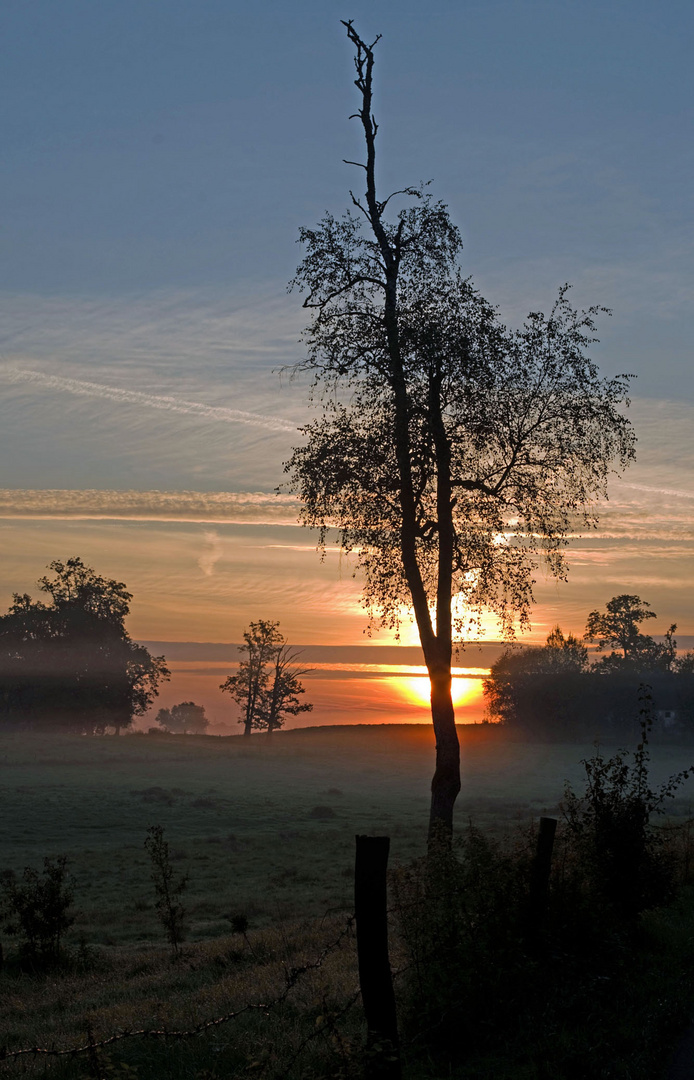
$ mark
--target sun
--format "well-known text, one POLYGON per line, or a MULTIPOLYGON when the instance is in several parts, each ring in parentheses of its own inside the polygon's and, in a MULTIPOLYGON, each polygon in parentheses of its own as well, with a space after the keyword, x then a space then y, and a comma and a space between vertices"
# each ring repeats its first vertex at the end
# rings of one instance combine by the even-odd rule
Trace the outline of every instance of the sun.
MULTIPOLYGON (((430 706, 430 682, 426 675, 416 676, 399 676, 396 681, 398 692, 410 702, 426 707, 430 706)), ((454 676, 452 680, 452 698, 454 706, 463 706, 471 702, 479 693, 479 680, 467 677, 458 677, 454 676)))

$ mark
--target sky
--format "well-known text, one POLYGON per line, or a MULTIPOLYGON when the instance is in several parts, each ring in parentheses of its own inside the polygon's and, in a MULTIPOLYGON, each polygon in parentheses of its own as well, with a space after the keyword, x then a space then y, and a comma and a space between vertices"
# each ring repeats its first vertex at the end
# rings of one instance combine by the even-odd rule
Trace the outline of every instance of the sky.
MULTIPOLYGON (((676 621, 682 641, 693 634, 694 384, 692 377, 692 36, 694 13, 689 2, 524 0, 471 2, 395 0, 260 2, 157 0, 5 0, 0 11, 0 131, 4 155, 0 222, 0 611, 15 592, 31 591, 50 560, 79 554, 101 574, 125 581, 134 595, 128 628, 137 641, 235 643, 251 619, 274 618, 292 643, 336 646, 349 669, 322 668, 310 678, 316 707, 309 720, 426 718, 425 707, 392 676, 358 669, 357 647, 392 645, 388 633, 367 638, 352 565, 336 550, 320 563, 312 535, 298 528, 292 498, 274 494, 299 426, 309 418, 306 385, 279 372, 301 358, 302 298, 286 289, 300 255, 298 229, 345 207, 361 175, 342 162, 360 153, 351 51, 339 19, 352 18, 365 39, 383 35, 377 47, 375 111, 379 122, 379 182, 384 190, 429 180, 464 236, 463 269, 512 326, 530 310, 547 310, 565 281, 577 306, 605 305, 594 356, 604 374, 634 373, 631 414, 638 440, 637 461, 611 488, 597 532, 571 542, 567 584, 539 575, 531 640, 542 640, 554 623, 581 633, 587 612, 621 592, 639 593, 658 613, 655 634, 676 621)), ((218 723, 233 722, 232 708, 216 689, 231 661, 190 647, 158 703, 168 705, 196 692, 218 723)), ((459 664, 476 669, 489 657, 468 650, 459 664)), ((416 641, 406 622, 402 642, 416 641)))

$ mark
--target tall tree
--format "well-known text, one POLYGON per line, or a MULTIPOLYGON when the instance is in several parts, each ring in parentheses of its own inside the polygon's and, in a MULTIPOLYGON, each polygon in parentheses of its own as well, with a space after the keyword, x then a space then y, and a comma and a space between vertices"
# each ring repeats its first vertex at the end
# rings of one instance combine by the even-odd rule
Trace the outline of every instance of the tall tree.
POLYGON ((619 407, 626 399, 627 379, 602 380, 585 352, 594 338, 594 310, 575 312, 563 288, 549 316, 531 312, 521 330, 510 332, 459 269, 461 238, 445 207, 420 186, 380 197, 376 183, 377 124, 372 111, 374 47, 361 40, 351 21, 344 24, 353 46, 366 160, 354 163, 364 172, 365 192, 340 219, 328 213, 315 228, 300 230, 305 253, 293 281, 314 317, 306 333, 307 358, 299 367, 313 373, 313 395, 323 414, 303 429, 305 440, 286 464, 291 486, 302 498, 302 523, 318 529, 321 548, 335 527, 344 550, 354 552, 364 577, 364 600, 371 618, 396 628, 405 607, 414 612, 431 684, 431 708, 436 741, 436 766, 432 783, 430 833, 451 834, 454 802, 460 789, 459 747, 451 695, 452 640, 487 607, 497 614, 506 633, 528 623, 535 564, 542 553, 555 576, 566 574, 562 548, 579 521, 594 522, 593 501, 603 493, 612 461, 625 465, 633 455, 633 437, 619 407), (406 198, 405 208, 391 214, 394 198, 406 198))
POLYGON ((107 727, 128 728, 134 716, 145 713, 157 694, 160 682, 170 676, 163 657, 153 657, 145 647, 131 640, 124 623, 131 596, 123 583, 99 576, 78 557, 49 564, 53 577, 43 576, 39 582, 40 589, 51 597, 49 604, 33 600, 28 594, 16 595, 8 613, 0 618, 0 695, 6 724, 45 727, 88 733, 103 733, 107 727))

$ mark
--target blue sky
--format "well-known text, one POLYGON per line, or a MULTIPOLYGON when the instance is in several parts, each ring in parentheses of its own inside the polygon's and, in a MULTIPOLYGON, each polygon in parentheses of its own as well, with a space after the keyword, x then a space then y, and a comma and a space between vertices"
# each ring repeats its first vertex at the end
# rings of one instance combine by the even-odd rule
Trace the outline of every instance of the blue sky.
POLYGON ((365 38, 383 34, 376 56, 380 178, 384 190, 430 179, 464 235, 463 268, 512 324, 530 309, 547 310, 563 281, 572 282, 575 303, 609 306, 594 354, 605 374, 635 373, 633 415, 639 441, 639 462, 614 489, 601 534, 576 544, 569 586, 539 581, 538 635, 558 619, 578 632, 585 612, 620 591, 639 592, 686 633, 694 633, 691 562, 694 551, 694 381, 692 377, 692 43, 692 4, 651 0, 471 2, 392 0, 239 4, 230 0, 5 0, 0 13, 0 129, 4 160, 0 206, 0 550, 0 601, 31 587, 50 558, 81 554, 101 572, 125 579, 135 594, 132 632, 146 639, 237 640, 249 618, 279 617, 296 640, 361 640, 358 588, 342 564, 318 565, 309 538, 286 523, 283 508, 248 514, 227 493, 272 492, 306 410, 304 386, 279 381, 276 368, 300 358, 301 298, 285 291, 298 259, 297 232, 329 210, 340 213, 361 175, 341 162, 360 154, 350 49, 339 19, 352 18, 365 38), (252 569, 249 550, 272 552, 252 569))

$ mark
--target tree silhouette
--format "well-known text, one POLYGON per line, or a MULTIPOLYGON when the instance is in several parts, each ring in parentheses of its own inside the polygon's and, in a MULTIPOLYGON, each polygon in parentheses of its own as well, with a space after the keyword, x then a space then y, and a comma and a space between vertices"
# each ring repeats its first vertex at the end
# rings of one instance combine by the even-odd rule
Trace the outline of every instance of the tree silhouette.
POLYGON ((205 714, 204 706, 198 705, 191 701, 186 701, 173 706, 169 709, 159 709, 155 721, 165 730, 171 733, 194 734, 204 734, 209 725, 209 721, 205 714))
POLYGON ((656 614, 649 610, 650 604, 636 595, 622 594, 608 601, 604 613, 596 610, 589 613, 586 626, 585 640, 596 642, 599 650, 609 647, 621 649, 625 660, 633 659, 642 651, 644 642, 653 640, 642 634, 639 628, 641 623, 647 619, 656 618, 656 614))
POLYGON ((91 734, 130 726, 134 716, 145 713, 156 696, 160 682, 170 676, 163 657, 153 657, 145 647, 131 640, 124 623, 132 596, 121 582, 100 577, 77 556, 64 562, 54 561, 49 567, 54 576, 40 578, 39 587, 52 598, 49 604, 34 600, 27 594, 15 595, 8 613, 0 618, 0 698, 5 723, 15 726, 45 727, 91 734))
POLYGON ((266 730, 270 734, 283 725, 285 716, 311 711, 313 706, 298 700, 305 691, 299 679, 312 668, 296 666, 300 654, 291 648, 279 630, 279 622, 260 621, 251 623, 244 635, 245 645, 238 647, 246 658, 241 661, 237 675, 228 677, 220 687, 222 691, 230 693, 242 710, 242 719, 238 722, 244 724, 244 736, 249 737, 253 729, 266 730))
POLYGON ((275 730, 283 726, 285 717, 298 715, 302 713, 312 711, 313 705, 299 700, 300 696, 306 692, 300 681, 301 677, 311 672, 313 668, 296 666, 301 654, 285 643, 276 652, 272 665, 267 687, 262 702, 261 719, 269 735, 275 730))
POLYGON ((227 678, 220 688, 223 692, 228 692, 242 709, 242 719, 238 722, 244 725, 244 736, 249 737, 254 729, 265 727, 262 716, 263 702, 269 679, 268 665, 284 641, 278 629, 280 623, 264 620, 251 623, 243 635, 245 644, 238 649, 246 657, 240 661, 238 673, 227 678))
POLYGON ((451 831, 454 802, 460 788, 459 748, 451 696, 452 638, 478 622, 482 609, 496 613, 506 634, 528 623, 535 565, 542 554, 554 575, 565 576, 564 544, 579 522, 594 522, 593 503, 604 492, 612 461, 625 465, 633 455, 633 436, 618 407, 626 398, 627 378, 602 380, 585 352, 594 339, 596 307, 581 313, 571 307, 564 287, 549 315, 531 312, 520 331, 509 331, 459 268, 461 240, 444 204, 434 201, 425 188, 406 188, 383 199, 377 194, 375 160, 378 127, 372 112, 374 47, 361 40, 351 21, 343 24, 353 45, 366 161, 354 163, 364 172, 366 191, 340 219, 328 213, 315 228, 300 230, 305 253, 292 284, 305 293, 304 306, 314 314, 306 334, 307 358, 297 368, 313 373, 313 395, 323 414, 303 429, 305 440, 284 467, 302 501, 301 522, 318 530, 321 549, 333 527, 345 551, 354 552, 364 578, 364 599, 370 618, 397 629, 405 607, 413 610, 431 682, 432 719, 436 738, 436 767, 432 783, 430 833, 451 831), (395 197, 408 200, 404 209, 390 213, 395 197))

